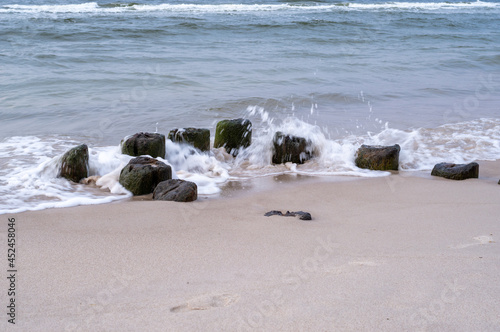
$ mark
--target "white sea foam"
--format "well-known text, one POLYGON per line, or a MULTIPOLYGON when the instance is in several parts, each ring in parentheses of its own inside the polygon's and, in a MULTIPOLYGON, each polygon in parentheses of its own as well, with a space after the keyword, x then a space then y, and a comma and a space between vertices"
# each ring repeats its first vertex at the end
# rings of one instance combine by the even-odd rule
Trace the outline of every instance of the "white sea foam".
MULTIPOLYGON (((63 152, 79 143, 65 137, 29 137, 12 137, 0 143, 0 162, 2 166, 0 170, 0 213, 12 213, 30 210, 38 210, 55 207, 63 207, 87 204, 98 204, 105 203, 130 196, 125 190, 121 190, 121 195, 112 195, 107 189, 105 191, 79 184, 73 184, 66 180, 58 177, 58 164, 63 152)), ((114 168, 118 168, 120 163, 116 161, 111 162, 107 161, 113 154, 113 147, 89 149, 89 163, 91 175, 101 175, 114 168)))
POLYGON ((348 7, 353 9, 372 10, 374 9, 379 10, 428 10, 451 9, 466 9, 473 8, 471 9, 490 8, 498 8, 500 4, 489 2, 475 1, 473 2, 391 2, 372 4, 350 3, 349 2, 348 7))
MULTIPOLYGON (((56 5, 22 5, 20 4, 4 5, 0 7, 0 12, 25 12, 44 13, 42 12, 51 13, 90 13, 104 10, 104 8, 100 8, 97 3, 93 2, 78 4, 56 5)), ((107 8, 108 13, 113 8, 107 8)))
POLYGON ((198 194, 216 194, 220 192, 220 188, 216 184, 224 183, 229 177, 228 169, 226 164, 218 160, 214 155, 201 152, 185 144, 176 144, 167 139, 166 144, 166 158, 165 162, 171 165, 173 172, 179 178, 194 182, 198 185, 198 194))
POLYGON ((274 174, 291 173, 311 175, 345 175, 365 177, 386 176, 389 172, 373 172, 357 168, 354 163, 354 154, 364 138, 349 136, 341 140, 331 140, 325 131, 318 126, 307 123, 294 117, 287 117, 281 120, 271 118, 263 108, 256 106, 250 106, 247 110, 248 117, 262 123, 260 130, 254 133, 252 138, 253 142, 250 147, 240 152, 238 156, 232 163, 230 174, 234 177, 243 177, 264 176, 274 174), (273 140, 274 134, 279 131, 286 134, 305 138, 309 142, 308 151, 313 154, 314 158, 301 165, 272 165, 271 161, 273 153, 273 140))
POLYGON ((199 13, 238 13, 261 12, 294 12, 315 11, 322 12, 326 11, 371 10, 434 10, 483 9, 500 8, 500 4, 491 2, 475 1, 473 2, 396 2, 372 3, 374 4, 341 2, 333 4, 316 4, 310 5, 286 4, 167 4, 169 3, 152 5, 140 4, 118 4, 111 6, 101 6, 95 2, 91 2, 79 4, 53 5, 33 5, 9 4, 0 6, 0 12, 51 13, 121 13, 134 11, 147 12, 199 13))
POLYGON ((418 171, 429 170, 437 163, 442 162, 466 163, 476 160, 500 160, 500 119, 480 119, 472 121, 445 125, 435 128, 422 128, 411 130, 402 130, 390 128, 386 122, 384 129, 375 134, 370 133, 360 136, 348 135, 340 139, 328 139, 327 133, 318 126, 309 124, 294 118, 286 118, 278 123, 269 117, 263 109, 258 107, 249 107, 248 116, 267 120, 260 131, 254 134, 252 146, 241 152, 231 165, 230 175, 247 177, 267 175, 279 173, 293 173, 313 175, 345 175, 365 177, 386 176, 389 172, 377 172, 360 169, 355 166, 355 154, 361 144, 374 145, 392 145, 397 144, 401 145, 400 162, 400 169, 410 171, 418 171), (271 165, 272 153, 272 139, 276 131, 281 131, 288 134, 305 138, 310 141, 310 150, 316 156, 302 165, 298 165, 292 169, 284 165, 271 165))
MULTIPOLYGON (((245 116, 255 123, 251 145, 246 149, 242 149, 235 159, 222 148, 213 149, 208 153, 203 153, 187 145, 166 141, 166 158, 161 160, 171 165, 174 177, 196 182, 199 195, 210 195, 219 193, 223 184, 229 180, 234 180, 281 174, 338 175, 365 177, 388 176, 389 172, 372 171, 356 168, 354 161, 356 151, 361 144, 378 145, 400 144, 400 170, 417 171, 430 170, 438 162, 465 163, 478 160, 500 160, 500 119, 482 119, 446 125, 435 128, 423 128, 412 130, 400 130, 391 128, 388 124, 379 132, 359 136, 349 135, 339 139, 329 139, 326 130, 293 117, 274 119, 262 107, 249 107, 245 116), (311 142, 309 148, 315 157, 301 165, 289 163, 274 166, 271 162, 273 152, 272 139, 276 131, 305 138, 311 142)), ((120 171, 132 157, 121 154, 119 146, 89 147, 89 175, 97 177, 96 186, 72 183, 57 176, 59 161, 63 152, 80 143, 67 137, 29 137, 11 137, 0 143, 0 214, 57 207, 104 203, 129 197, 130 193, 118 183, 120 171)))
POLYGON ((242 4, 218 4, 214 5, 204 4, 160 4, 158 5, 134 5, 133 9, 140 11, 160 11, 183 12, 195 12, 218 13, 250 12, 275 11, 281 11, 292 8, 286 4, 252 4, 248 5, 242 4))

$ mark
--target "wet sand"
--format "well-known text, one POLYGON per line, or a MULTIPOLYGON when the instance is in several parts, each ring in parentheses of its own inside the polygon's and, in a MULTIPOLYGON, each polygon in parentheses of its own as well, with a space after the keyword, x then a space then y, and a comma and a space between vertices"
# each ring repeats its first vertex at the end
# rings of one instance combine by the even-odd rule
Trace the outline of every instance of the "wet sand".
MULTIPOLYGON (((101 205, 56 209, 1 216, 16 219, 18 277, 16 298, 17 314, 15 327, 8 324, 6 314, 0 322, 0 330, 39 331, 287 331, 494 331, 500 329, 500 218, 498 213, 500 206, 500 163, 481 163, 479 179, 455 181, 403 172, 395 173, 388 177, 336 182, 328 181, 285 181, 271 189, 251 190, 214 199, 201 198, 193 203, 158 202, 138 200, 101 205), (271 210, 307 211, 313 215, 313 221, 304 221, 291 217, 265 217, 264 213, 271 210)), ((6 244, 6 227, 2 227, 0 234, 6 244)), ((2 277, 1 290, 8 289, 7 281, 2 277)), ((2 303, 7 303, 7 295, 2 290, 2 303)))

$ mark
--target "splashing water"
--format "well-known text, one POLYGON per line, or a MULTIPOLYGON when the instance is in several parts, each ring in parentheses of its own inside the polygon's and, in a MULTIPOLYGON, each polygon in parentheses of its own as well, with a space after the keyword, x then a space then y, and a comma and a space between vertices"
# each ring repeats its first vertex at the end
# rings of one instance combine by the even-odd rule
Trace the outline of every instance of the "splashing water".
MULTIPOLYGON (((174 178, 185 179, 197 183, 200 195, 212 195, 220 193, 221 187, 229 180, 237 180, 281 174, 326 175, 340 175, 362 177, 388 176, 389 172, 372 171, 356 168, 354 161, 356 151, 361 144, 378 145, 400 144, 400 169, 404 171, 418 171, 429 170, 437 163, 444 161, 462 163, 478 160, 500 160, 500 119, 482 119, 430 128, 421 128, 413 130, 401 130, 390 128, 387 122, 380 132, 358 136, 350 134, 338 139, 330 139, 327 129, 303 121, 293 116, 278 119, 272 118, 264 108, 257 106, 249 106, 244 115, 254 123, 252 144, 247 149, 241 149, 235 158, 220 148, 203 153, 188 145, 166 141, 166 157, 158 159, 171 165, 174 178), (289 163, 276 165, 271 163, 273 152, 273 137, 277 131, 304 138, 310 142, 310 150, 315 157, 301 165, 289 163)), ((96 180, 94 185, 75 184, 57 177, 60 158, 64 152, 78 144, 76 140, 61 136, 33 137, 11 137, 0 143, 0 214, 57 207, 106 203, 132 196, 118 183, 120 171, 133 157, 121 154, 120 146, 89 147, 89 172, 96 180)))

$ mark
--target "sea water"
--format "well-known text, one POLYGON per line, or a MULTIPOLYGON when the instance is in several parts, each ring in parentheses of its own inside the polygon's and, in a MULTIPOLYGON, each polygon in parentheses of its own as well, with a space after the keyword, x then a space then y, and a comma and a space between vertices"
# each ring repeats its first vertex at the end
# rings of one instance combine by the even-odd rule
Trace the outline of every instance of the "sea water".
POLYGON ((139 132, 158 132, 166 135, 171 129, 185 127, 210 128, 213 141, 216 123, 223 119, 246 117, 253 122, 253 142, 234 159, 219 148, 204 154, 185 146, 167 142, 167 162, 173 167, 175 177, 197 182, 200 195, 217 195, 228 182, 286 173, 310 175, 339 175, 351 177, 385 176, 389 173, 358 169, 354 163, 354 155, 360 144, 401 145, 400 168, 407 171, 428 171, 435 163, 446 161, 457 163, 500 159, 500 1, 331 1, 264 0, 252 1, 69 1, 53 0, 7 1, 0 3, 0 213, 109 202, 131 196, 118 182, 119 171, 131 158, 120 153, 119 143, 125 136, 139 132), (316 157, 302 165, 272 165, 272 137, 277 130, 310 139, 316 157), (84 142, 90 149, 90 175, 98 177, 96 186, 71 183, 57 176, 59 158, 70 148, 84 142))

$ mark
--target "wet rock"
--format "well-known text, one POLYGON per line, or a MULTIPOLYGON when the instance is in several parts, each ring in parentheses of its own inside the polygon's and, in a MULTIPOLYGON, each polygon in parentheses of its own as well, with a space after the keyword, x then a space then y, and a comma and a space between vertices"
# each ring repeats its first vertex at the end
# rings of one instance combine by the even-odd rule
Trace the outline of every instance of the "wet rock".
POLYGON ((158 157, 165 158, 165 136, 161 134, 155 133, 141 133, 143 132, 132 135, 122 142, 122 153, 132 156, 137 156, 148 155, 154 158, 158 157))
POLYGON ((430 175, 442 177, 449 179, 458 180, 462 180, 470 178, 478 178, 479 172, 479 165, 475 162, 471 162, 473 163, 465 164, 441 163, 435 165, 430 175))
POLYGON ((366 169, 377 170, 398 170, 399 166, 399 158, 400 146, 398 144, 391 146, 373 146, 363 145, 357 150, 355 162, 357 167, 366 169))
POLYGON ((169 132, 168 137, 171 141, 181 143, 185 143, 189 144, 193 146, 201 151, 210 151, 210 129, 185 128, 181 128, 179 129, 174 129, 169 132))
POLYGON ((293 212, 287 211, 284 215, 281 211, 273 210, 264 214, 264 216, 273 216, 275 215, 289 217, 294 217, 298 216, 300 220, 312 220, 312 217, 310 213, 302 211, 293 212))
POLYGON ((89 155, 87 145, 83 144, 78 146, 71 149, 64 154, 61 160, 61 164, 58 176, 76 182, 88 177, 89 164, 88 166, 89 155))
POLYGON ((143 195, 152 193, 157 185, 161 182, 172 178, 172 171, 170 166, 156 159, 147 157, 138 157, 131 160, 122 170, 120 174, 119 183, 124 187, 135 195, 143 195))
POLYGON ((299 164, 303 163, 311 158, 310 143, 304 138, 290 135, 286 135, 281 132, 276 132, 273 140, 273 144, 274 150, 272 158, 272 163, 276 164, 280 164, 288 162, 299 164))
POLYGON ((226 151, 234 156, 238 155, 238 151, 240 147, 246 148, 251 144, 252 128, 252 123, 247 119, 238 118, 240 119, 224 120, 217 123, 214 142, 214 148, 225 147, 226 151))
POLYGON ((159 183, 156 187, 153 193, 153 200, 160 200, 182 202, 189 202, 197 200, 197 185, 193 182, 177 179, 171 179, 159 183))

